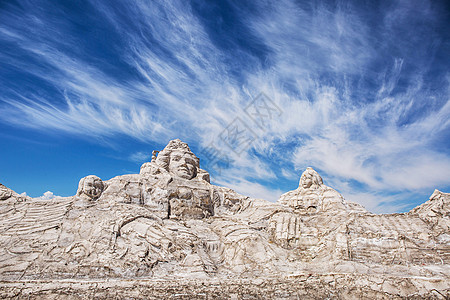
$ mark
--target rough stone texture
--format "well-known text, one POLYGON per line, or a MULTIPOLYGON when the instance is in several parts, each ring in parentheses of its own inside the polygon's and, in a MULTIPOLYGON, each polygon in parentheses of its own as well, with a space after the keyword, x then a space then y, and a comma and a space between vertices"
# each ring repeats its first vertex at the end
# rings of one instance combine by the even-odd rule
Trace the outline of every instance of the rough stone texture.
POLYGON ((17 193, 0 183, 0 201, 7 200, 9 200, 9 202, 18 202, 28 200, 32 199, 30 197, 17 194, 17 193))
POLYGON ((211 185, 208 172, 199 168, 199 160, 182 141, 173 139, 159 154, 155 150, 151 161, 143 164, 139 174, 118 176, 106 181, 92 175, 81 179, 76 196, 46 200, 23 197, 0 184, 0 298, 63 299, 98 298, 150 299, 154 298, 207 299, 314 298, 443 299, 450 296, 450 275, 449 194, 435 191, 429 201, 405 214, 374 215, 358 204, 347 202, 337 191, 324 185, 322 178, 310 167, 302 174, 298 189, 282 195, 277 203, 242 196, 230 189, 211 185))

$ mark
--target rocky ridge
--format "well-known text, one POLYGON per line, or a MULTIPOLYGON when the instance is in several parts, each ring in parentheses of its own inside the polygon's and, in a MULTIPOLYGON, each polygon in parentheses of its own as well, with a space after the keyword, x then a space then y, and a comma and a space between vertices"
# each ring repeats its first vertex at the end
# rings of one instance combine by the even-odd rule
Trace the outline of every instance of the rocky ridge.
POLYGON ((105 298, 154 298, 178 295, 182 297, 255 298, 358 298, 362 297, 393 298, 445 298, 450 296, 450 207, 450 194, 435 191, 428 201, 407 213, 382 215, 371 214, 358 204, 346 201, 336 190, 326 186, 318 173, 309 167, 301 176, 298 189, 286 193, 275 203, 243 196, 230 189, 210 184, 208 173, 200 168, 199 161, 186 144, 174 139, 149 162, 143 164, 139 174, 121 175, 105 181, 93 175, 81 179, 75 196, 45 200, 21 196, 0 184, 0 297, 59 298, 75 298, 80 291, 105 298))

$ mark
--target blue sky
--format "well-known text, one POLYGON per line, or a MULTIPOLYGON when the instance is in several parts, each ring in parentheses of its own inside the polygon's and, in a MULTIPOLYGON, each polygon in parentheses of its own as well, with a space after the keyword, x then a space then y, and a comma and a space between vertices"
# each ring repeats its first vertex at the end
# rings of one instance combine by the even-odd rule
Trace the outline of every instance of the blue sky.
POLYGON ((374 212, 404 212, 427 200, 435 188, 450 193, 450 103, 449 99, 450 7, 446 1, 177 1, 0 1, 0 182, 17 191, 36 197, 49 190, 58 195, 67 196, 75 194, 79 178, 94 173, 105 180, 126 173, 138 173, 141 164, 150 159, 152 150, 161 150, 170 139, 179 138, 188 143, 201 160, 201 166, 210 172, 214 183, 230 187, 243 194, 275 201, 281 193, 297 188, 301 171, 310 165, 321 174, 325 183, 341 192, 346 199, 359 202, 374 212))

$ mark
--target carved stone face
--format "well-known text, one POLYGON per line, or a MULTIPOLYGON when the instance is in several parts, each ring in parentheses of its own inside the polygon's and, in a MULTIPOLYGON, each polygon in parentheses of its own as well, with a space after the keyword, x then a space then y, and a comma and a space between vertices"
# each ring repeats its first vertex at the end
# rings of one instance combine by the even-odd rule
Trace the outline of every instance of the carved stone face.
POLYGON ((304 172, 301 177, 301 178, 300 182, 302 187, 306 189, 310 187, 313 183, 313 178, 312 174, 305 172, 304 172))
POLYGON ((309 167, 303 172, 303 173, 300 179, 299 186, 300 186, 304 189, 314 189, 322 185, 323 183, 322 179, 318 173, 313 169, 309 167))
POLYGON ((92 175, 90 175, 80 180, 80 184, 79 185, 77 194, 81 196, 82 195, 84 195, 91 199, 95 199, 99 197, 104 189, 104 185, 102 181, 99 177, 92 175))
POLYGON ((192 154, 183 151, 175 150, 170 153, 169 171, 179 177, 186 179, 191 179, 197 175, 197 162, 192 154))

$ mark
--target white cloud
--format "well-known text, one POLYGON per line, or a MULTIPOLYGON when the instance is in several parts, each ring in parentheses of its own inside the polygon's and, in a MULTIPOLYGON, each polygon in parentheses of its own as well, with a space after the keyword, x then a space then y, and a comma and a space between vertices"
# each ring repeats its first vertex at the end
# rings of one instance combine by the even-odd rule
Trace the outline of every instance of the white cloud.
POLYGON ((281 175, 286 178, 289 179, 293 179, 300 178, 300 174, 298 174, 294 172, 290 171, 292 170, 288 170, 284 168, 281 171, 281 175))
POLYGON ((45 192, 44 192, 42 196, 36 198, 36 199, 43 200, 50 200, 56 197, 59 197, 55 195, 54 196, 53 192, 49 191, 45 192))
POLYGON ((141 163, 149 161, 151 159, 151 155, 148 153, 140 151, 141 152, 136 152, 130 155, 129 158, 130 160, 134 162, 141 163))
POLYGON ((224 179, 214 180, 213 184, 224 186, 230 188, 243 195, 259 199, 264 199, 275 203, 278 199, 284 192, 279 189, 271 189, 258 183, 248 181, 241 179, 237 178, 235 179, 224 179))

